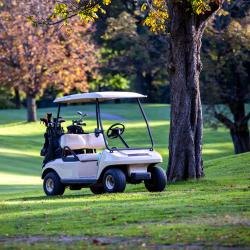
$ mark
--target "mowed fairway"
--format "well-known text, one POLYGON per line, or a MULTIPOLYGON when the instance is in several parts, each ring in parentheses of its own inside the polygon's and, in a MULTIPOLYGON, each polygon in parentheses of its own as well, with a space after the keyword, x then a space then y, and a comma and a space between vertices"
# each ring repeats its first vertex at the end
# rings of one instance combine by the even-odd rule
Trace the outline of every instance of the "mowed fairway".
MULTIPOLYGON (((242 249, 250 246, 250 154, 244 154, 237 156, 233 156, 233 148, 228 131, 222 128, 217 130, 209 129, 204 129, 204 162, 206 177, 200 181, 192 181, 169 185, 166 191, 162 193, 147 193, 143 185, 127 185, 125 194, 103 195, 92 195, 88 189, 83 189, 79 191, 66 191, 64 197, 46 198, 42 190, 42 182, 40 178, 42 158, 38 155, 43 143, 44 126, 38 122, 29 124, 25 123, 25 110, 2 110, 0 116, 0 248, 35 249, 57 249, 111 248, 116 249, 120 246, 126 248, 151 248, 159 246, 173 248, 195 247, 199 249, 205 247, 229 247, 242 249)), ((167 167, 167 154, 169 123, 169 105, 145 105, 145 109, 149 119, 157 150, 164 156, 163 168, 167 167)), ((134 106, 131 104, 112 106, 108 104, 102 106, 102 111, 106 114, 124 117, 124 125, 128 124, 126 134, 128 141, 134 145, 142 146, 146 141, 143 132, 144 123, 133 114, 134 106)), ((77 109, 92 114, 93 106, 74 107, 65 108, 64 117, 69 119, 77 109)), ((87 123, 91 131, 95 128, 94 116, 87 117, 87 123)), ((55 114, 55 109, 40 109, 38 116, 42 117, 46 112, 51 111, 55 114)))

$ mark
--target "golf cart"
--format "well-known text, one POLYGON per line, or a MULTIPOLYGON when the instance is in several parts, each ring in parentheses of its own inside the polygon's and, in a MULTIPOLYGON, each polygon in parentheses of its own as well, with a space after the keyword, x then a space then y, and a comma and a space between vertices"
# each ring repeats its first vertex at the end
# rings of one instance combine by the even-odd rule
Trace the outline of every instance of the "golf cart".
POLYGON ((62 195, 67 187, 73 190, 78 190, 85 187, 89 187, 94 194, 124 192, 127 183, 135 184, 144 182, 146 189, 151 192, 159 192, 164 190, 166 185, 167 180, 165 172, 157 165, 163 161, 161 155, 154 150, 153 140, 146 116, 143 110, 140 99, 147 97, 138 93, 128 92, 95 92, 70 95, 55 99, 53 102, 58 104, 57 118, 52 118, 52 114, 48 113, 46 118, 40 120, 46 125, 45 142, 40 154, 44 157, 42 175, 44 192, 49 196, 54 195, 62 195), (150 147, 130 147, 122 135, 127 133, 124 124, 120 123, 116 123, 110 126, 107 131, 104 131, 100 108, 102 102, 108 102, 112 100, 134 98, 137 102, 140 111, 145 121, 145 127, 150 140, 150 147), (69 104, 79 104, 82 103, 91 103, 95 105, 96 129, 92 132, 87 132, 83 129, 85 116, 79 110, 80 119, 73 120, 71 125, 67 127, 67 132, 65 132, 61 124, 66 121, 60 116, 62 105, 69 104), (108 140, 114 140, 116 137, 124 147, 111 147, 108 140))

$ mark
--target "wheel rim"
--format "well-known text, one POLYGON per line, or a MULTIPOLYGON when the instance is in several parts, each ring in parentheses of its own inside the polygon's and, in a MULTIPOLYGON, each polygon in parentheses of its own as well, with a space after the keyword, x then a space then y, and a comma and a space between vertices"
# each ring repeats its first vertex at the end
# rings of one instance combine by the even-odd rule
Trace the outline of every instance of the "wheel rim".
POLYGON ((47 191, 51 193, 52 192, 53 192, 54 187, 54 183, 52 179, 50 178, 48 178, 46 182, 46 187, 47 191))
POLYGON ((115 184, 115 183, 114 179, 112 175, 108 175, 106 178, 105 182, 106 186, 109 190, 112 190, 114 188, 115 184))

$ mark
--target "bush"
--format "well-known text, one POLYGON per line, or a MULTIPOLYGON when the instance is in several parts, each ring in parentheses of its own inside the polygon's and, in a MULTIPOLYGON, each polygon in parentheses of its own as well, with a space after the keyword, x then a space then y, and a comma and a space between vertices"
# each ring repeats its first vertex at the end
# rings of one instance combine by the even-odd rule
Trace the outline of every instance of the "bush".
POLYGON ((0 87, 0 109, 4 109, 15 108, 15 104, 10 100, 14 97, 13 96, 10 89, 8 89, 5 87, 0 87))
POLYGON ((8 95, 6 97, 6 94, 0 94, 0 109, 10 109, 15 108, 15 107, 14 103, 10 101, 10 99, 8 95))

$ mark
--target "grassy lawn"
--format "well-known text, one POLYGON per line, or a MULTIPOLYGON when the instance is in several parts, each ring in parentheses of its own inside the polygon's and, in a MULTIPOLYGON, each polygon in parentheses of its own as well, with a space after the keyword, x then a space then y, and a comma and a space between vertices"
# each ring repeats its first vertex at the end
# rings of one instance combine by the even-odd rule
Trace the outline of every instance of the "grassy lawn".
MULTIPOLYGON (((236 156, 227 156, 233 154, 233 148, 228 131, 222 128, 218 130, 204 129, 204 162, 206 177, 200 181, 193 181, 169 185, 166 191, 162 193, 147 193, 143 185, 128 185, 124 194, 104 195, 93 196, 87 188, 80 191, 67 191, 63 197, 51 198, 45 197, 42 190, 40 176, 42 158, 38 155, 43 142, 44 128, 42 124, 36 123, 28 124, 24 122, 25 111, 3 110, 0 114, 0 228, 0 248, 13 249, 56 249, 112 248, 116 250, 119 246, 126 248, 152 248, 158 246, 168 246, 172 248, 196 247, 200 248, 207 247, 218 248, 223 246, 245 248, 250 247, 250 191, 250 177, 249 173, 250 161, 250 154, 244 154, 236 156)), ((166 169, 169 122, 169 105, 145 105, 146 110, 155 140, 156 148, 164 157, 163 167, 166 169)), ((112 106, 108 104, 102 107, 103 112, 108 114, 119 115, 127 126, 126 137, 129 143, 136 146, 144 145, 147 141, 143 131, 143 124, 133 112, 134 108, 132 104, 112 106)), ((82 107, 67 107, 63 113, 64 118, 70 119, 75 110, 83 110, 91 113, 87 120, 90 131, 96 126, 92 114, 94 106, 84 106, 82 107)), ((55 108, 39 110, 39 117, 48 111, 55 113, 55 108)), ((105 128, 116 121, 110 121, 104 124, 105 128)))

